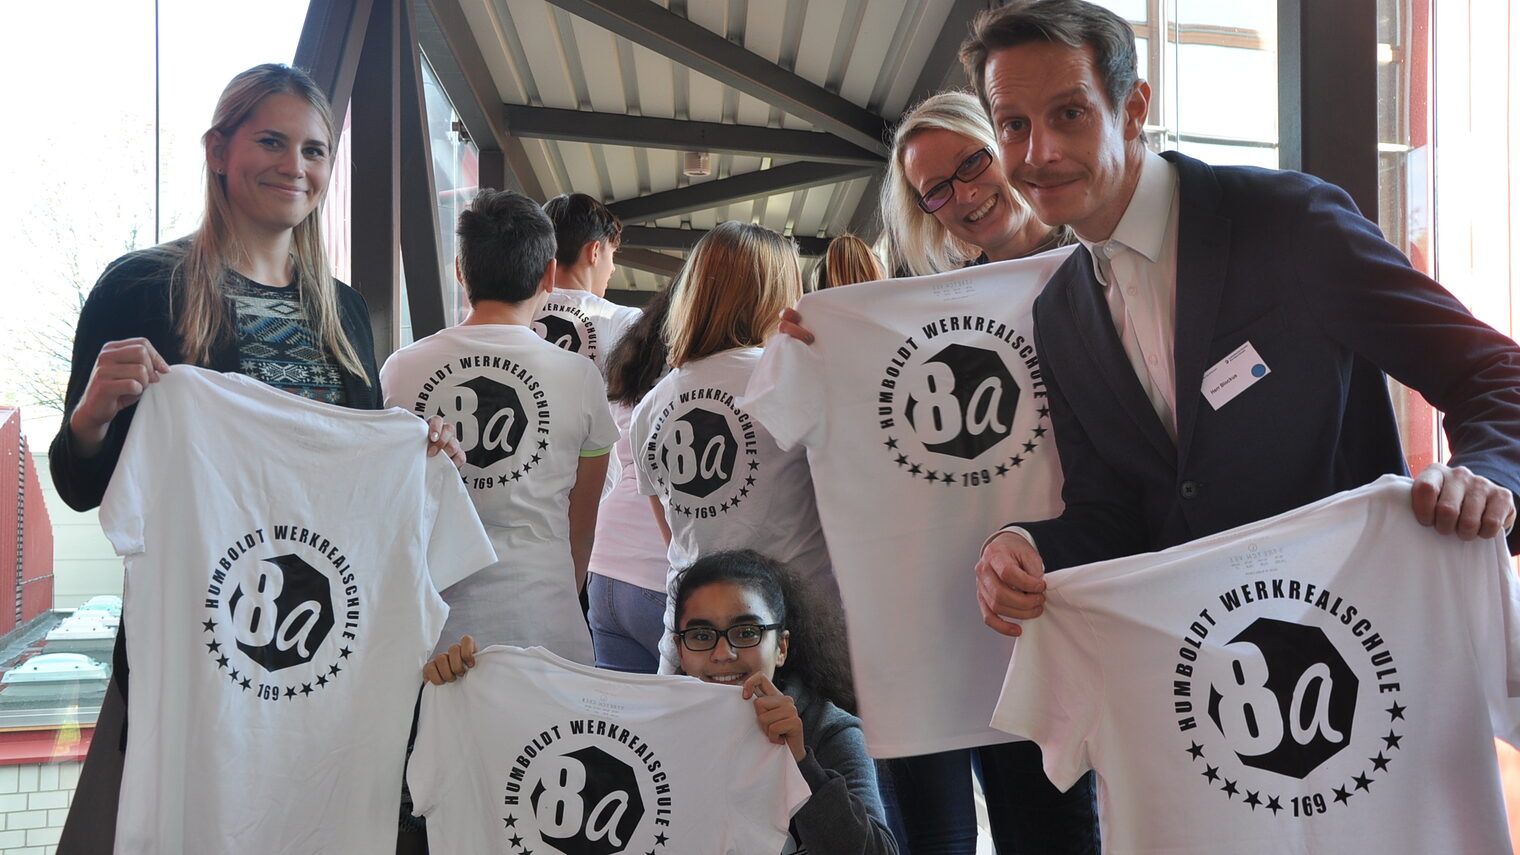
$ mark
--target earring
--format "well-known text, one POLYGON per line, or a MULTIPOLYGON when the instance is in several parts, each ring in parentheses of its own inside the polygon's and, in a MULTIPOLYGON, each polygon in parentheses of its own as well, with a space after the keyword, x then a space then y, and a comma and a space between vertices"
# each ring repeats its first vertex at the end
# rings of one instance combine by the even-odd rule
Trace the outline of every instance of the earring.
POLYGON ((219 167, 216 171, 219 176, 224 176, 225 174, 225 169, 219 167))

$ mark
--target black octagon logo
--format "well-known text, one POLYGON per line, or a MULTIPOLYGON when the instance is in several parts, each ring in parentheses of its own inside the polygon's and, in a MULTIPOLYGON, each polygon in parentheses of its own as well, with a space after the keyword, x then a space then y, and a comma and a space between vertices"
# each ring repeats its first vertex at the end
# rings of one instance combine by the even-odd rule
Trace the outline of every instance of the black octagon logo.
POLYGON ((543 758, 552 762, 549 772, 535 787, 531 799, 543 841, 565 855, 615 855, 626 850, 645 813, 636 775, 632 767, 595 746, 588 746, 556 758, 543 758))
POLYGON ((473 425, 465 423, 466 415, 461 415, 459 441, 466 454, 467 463, 477 467, 487 468, 513 455, 521 442, 528 425, 528 415, 515 388, 481 375, 459 384, 474 393, 476 405, 473 415, 473 425))
POLYGON ((547 341, 562 349, 577 353, 585 353, 585 341, 580 325, 574 321, 553 313, 546 313, 539 316, 533 323, 534 330, 547 341))
POLYGON ((729 483, 732 477, 738 452, 738 444, 726 417, 699 407, 692 409, 670 422, 660 452, 660 461, 673 487, 683 493, 700 498, 705 498, 729 483))
POLYGON ((310 662, 334 625, 330 582, 326 576, 295 554, 285 554, 250 566, 247 571, 254 576, 240 581, 227 600, 238 649, 270 673, 310 662))
POLYGON ((1246 765, 1301 780, 1351 743, 1359 680, 1320 628, 1261 617, 1232 639, 1223 665, 1210 684, 1208 715, 1238 757, 1246 765))
POLYGON ((927 450, 972 461, 1011 434, 1021 390, 1004 361, 996 352, 964 344, 950 344, 920 365, 908 389, 904 415, 927 450))

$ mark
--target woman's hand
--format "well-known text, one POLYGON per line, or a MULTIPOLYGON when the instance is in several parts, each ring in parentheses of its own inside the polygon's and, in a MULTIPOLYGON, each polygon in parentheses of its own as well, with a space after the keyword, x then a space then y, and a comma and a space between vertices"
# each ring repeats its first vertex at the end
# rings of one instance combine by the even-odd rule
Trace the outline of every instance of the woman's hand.
POLYGON ((746 680, 742 688, 744 699, 753 697, 759 725, 768 739, 775 744, 787 744, 795 760, 800 763, 806 755, 803 726, 793 699, 780 691, 764 674, 756 673, 746 680))
POLYGON ((425 680, 435 686, 455 681, 475 665, 476 644, 471 635, 464 635, 459 643, 451 645, 446 653, 439 654, 427 663, 423 672, 425 680))
POLYGON ((137 402, 148 386, 170 370, 170 366, 148 339, 140 337, 108 342, 102 346, 82 396, 70 416, 69 425, 77 451, 83 457, 93 457, 102 447, 111 422, 121 411, 137 402))
POLYGON ((802 316, 794 308, 783 308, 780 313, 781 321, 778 330, 781 334, 787 335, 809 345, 814 343, 815 336, 802 325, 802 316))
POLYGON ((466 461, 465 453, 454 434, 453 425, 447 422, 439 415, 435 415, 427 419, 429 444, 426 452, 428 456, 434 456, 441 451, 455 464, 456 468, 462 466, 466 461))

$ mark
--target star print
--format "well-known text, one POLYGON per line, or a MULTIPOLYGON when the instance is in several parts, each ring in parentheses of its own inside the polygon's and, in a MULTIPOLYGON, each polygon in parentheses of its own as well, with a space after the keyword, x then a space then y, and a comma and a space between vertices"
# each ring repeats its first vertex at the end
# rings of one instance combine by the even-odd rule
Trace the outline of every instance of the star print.
POLYGON ((1037 427, 1033 432, 1034 437, 1043 437, 1046 432, 1046 428, 1042 427, 1037 427))
POLYGON ((506 827, 515 827, 516 820, 515 815, 509 814, 504 820, 506 827))
POLYGON ((920 464, 914 463, 910 466, 909 471, 910 475, 915 475, 919 474, 922 470, 920 464))
POLYGON ((1203 747, 1195 742, 1191 742, 1191 747, 1187 751, 1192 757, 1195 760, 1200 758, 1204 755, 1203 747))
POLYGON ((746 476, 746 485, 751 486, 755 485, 755 478, 752 476, 746 476))
POLYGON ((889 449, 896 450, 898 446, 898 440, 889 436, 887 440, 883 444, 889 449))
POLYGON ((345 646, 340 651, 340 657, 345 659, 349 657, 351 653, 351 649, 345 646))
POLYGON ((1004 476, 1008 472, 1009 468, 1006 464, 999 464, 996 468, 996 474, 1000 476, 1004 476))
POLYGON ((1373 780, 1363 773, 1353 777, 1357 789, 1367 791, 1365 790, 1370 790, 1370 785, 1373 780))
POLYGON ((1244 803, 1251 806, 1253 812, 1261 803, 1258 793, 1254 792, 1248 791, 1247 796, 1244 803))
POLYGON ((517 481, 521 479, 522 472, 518 470, 514 470, 511 475, 511 481, 517 481))
POLYGON ((938 472, 935 470, 927 470, 926 475, 927 479, 932 482, 938 479, 938 472))
POLYGON ((215 628, 216 624, 213 620, 209 619, 203 623, 204 629, 203 631, 211 631, 215 628))
POLYGON ((656 841, 656 845, 667 845, 667 839, 666 835, 662 834, 657 834, 655 839, 656 841))
POLYGON ((1382 738, 1386 745, 1389 749, 1398 748, 1402 738, 1391 730, 1388 736, 1382 738))
POLYGON ((1274 813, 1274 815, 1282 809, 1279 798, 1275 796, 1270 797, 1266 806, 1274 813))
POLYGON ((1032 453, 1036 449, 1036 444, 1032 442, 1027 442, 1023 444, 1026 452, 1032 453))
POLYGON ((536 454, 531 457, 531 464, 538 464, 541 460, 541 456, 536 454))
POLYGON ((217 661, 218 663, 219 669, 227 666, 229 661, 228 657, 225 655, 221 655, 217 661))
POLYGON ((720 504, 720 510, 724 511, 726 512, 730 508, 730 504, 728 502, 724 502, 720 504))
POLYGON ((329 675, 336 676, 342 669, 337 665, 335 664, 330 666, 329 671, 329 675))
POLYGON ((231 669, 229 674, 229 678, 234 682, 236 682, 240 675, 238 669, 231 669))
POLYGON ((1239 792, 1236 784, 1237 783, 1226 778, 1223 790, 1230 799, 1239 792))
POLYGON ((732 506, 737 508, 741 501, 738 497, 732 498, 732 506))
POLYGON ((503 474, 503 475, 498 476, 498 485, 505 485, 508 483, 508 479, 507 475, 503 474))
POLYGON ((246 691, 251 687, 251 683, 250 679, 245 677, 238 684, 240 688, 246 691))
POLYGON ((291 687, 285 687, 285 698, 289 699, 294 697, 296 695, 296 691, 291 687))
POLYGON ((902 466, 907 465, 908 461, 905 455, 900 454, 895 457, 897 465, 902 466))
POLYGON ((1022 464, 1023 460, 1021 456, 1013 456, 1010 460, 1011 465, 1016 468, 1022 464))
POLYGON ((1368 759, 1374 764, 1374 771, 1386 771, 1390 761, 1389 758, 1385 758, 1381 751, 1376 757, 1368 759))
POLYGON ((310 683, 303 683, 303 687, 300 694, 308 695, 314 692, 310 683))
POLYGON ((1404 712, 1408 708, 1401 706, 1396 702, 1386 711, 1390 715, 1391 720, 1404 718, 1404 712))
POLYGON ((1210 766, 1206 764, 1206 771, 1202 774, 1212 783, 1217 782, 1219 778, 1217 767, 1210 766))
POLYGON ((953 474, 946 472, 941 479, 943 483, 947 484, 952 484, 955 482, 955 478, 953 474))
POLYGON ((519 848, 521 843, 522 838, 520 836, 513 834, 509 839, 511 845, 515 848, 519 848))
POLYGON ((218 641, 213 640, 213 641, 207 644, 208 650, 210 652, 220 652, 220 645, 218 641))
POLYGON ((320 675, 317 679, 317 685, 325 687, 328 681, 327 677, 324 675, 320 675))
POLYGON ((751 460, 748 464, 750 471, 757 470, 759 465, 757 461, 751 460))
POLYGON ((742 497, 747 497, 748 493, 748 487, 741 487, 739 494, 742 497))
POLYGON ((547 441, 539 440, 538 443, 538 448, 541 450, 546 449, 548 444, 547 441))
POLYGON ((522 855, 532 855, 532 850, 524 848, 521 854, 522 855))
POLYGON ((1038 409, 1038 413, 1041 418, 1049 416, 1049 407, 1042 407, 1038 409))
POLYGON ((1345 787, 1338 787, 1334 789, 1336 803, 1348 803, 1352 793, 1348 792, 1345 787))

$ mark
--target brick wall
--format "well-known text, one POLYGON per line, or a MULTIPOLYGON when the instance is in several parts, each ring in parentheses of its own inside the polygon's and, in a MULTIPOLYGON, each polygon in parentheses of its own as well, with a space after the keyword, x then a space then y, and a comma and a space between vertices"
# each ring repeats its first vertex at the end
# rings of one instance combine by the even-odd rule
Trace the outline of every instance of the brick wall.
POLYGON ((72 762, 0 766, 0 855, 53 855, 77 784, 82 762, 72 762))

